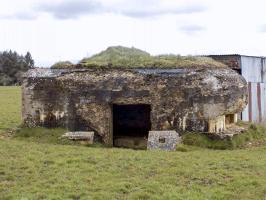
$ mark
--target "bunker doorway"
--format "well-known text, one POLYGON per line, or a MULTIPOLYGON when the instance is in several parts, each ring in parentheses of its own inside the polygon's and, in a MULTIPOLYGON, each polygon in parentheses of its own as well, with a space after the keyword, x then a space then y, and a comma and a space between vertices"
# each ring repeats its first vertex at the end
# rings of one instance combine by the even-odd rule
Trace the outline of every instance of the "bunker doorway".
POLYGON ((118 147, 122 147, 140 149, 145 149, 147 146, 147 142, 148 134, 151 128, 151 124, 150 117, 151 109, 150 105, 142 104, 135 104, 133 105, 113 105, 113 142, 114 146, 118 147))

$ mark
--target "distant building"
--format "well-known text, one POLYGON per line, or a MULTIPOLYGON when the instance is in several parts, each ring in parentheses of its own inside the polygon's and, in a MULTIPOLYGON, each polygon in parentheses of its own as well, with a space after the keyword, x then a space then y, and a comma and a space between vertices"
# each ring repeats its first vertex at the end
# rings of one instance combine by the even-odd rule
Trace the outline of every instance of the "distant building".
POLYGON ((264 57, 249 56, 243 55, 234 54, 232 55, 210 55, 209 57, 222 62, 226 64, 231 68, 237 71, 245 78, 248 83, 248 95, 249 93, 248 102, 248 106, 244 110, 241 115, 242 120, 244 121, 263 122, 266 118, 266 62, 266 58, 264 57))

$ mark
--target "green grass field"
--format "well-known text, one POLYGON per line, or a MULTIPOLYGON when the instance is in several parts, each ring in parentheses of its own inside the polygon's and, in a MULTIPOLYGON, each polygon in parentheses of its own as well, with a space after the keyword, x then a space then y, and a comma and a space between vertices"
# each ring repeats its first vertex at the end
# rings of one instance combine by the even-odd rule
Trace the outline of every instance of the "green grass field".
MULTIPOLYGON (((186 147, 188 151, 184 152, 140 151, 125 149, 79 146, 63 142, 59 143, 56 139, 64 130, 60 129, 47 130, 39 129, 29 130, 25 129, 14 137, 0 137, 0 199, 34 200, 39 199, 68 199, 72 200, 87 199, 177 199, 244 199, 251 200, 266 199, 266 147, 258 147, 236 150, 213 150, 196 147, 186 147)), ((1 131, 20 125, 20 96, 18 87, 0 87, 1 102, 0 106, 1 116, 1 131)))
POLYGON ((0 87, 0 132, 6 130, 6 129, 18 126, 21 122, 21 92, 20 87, 0 87))

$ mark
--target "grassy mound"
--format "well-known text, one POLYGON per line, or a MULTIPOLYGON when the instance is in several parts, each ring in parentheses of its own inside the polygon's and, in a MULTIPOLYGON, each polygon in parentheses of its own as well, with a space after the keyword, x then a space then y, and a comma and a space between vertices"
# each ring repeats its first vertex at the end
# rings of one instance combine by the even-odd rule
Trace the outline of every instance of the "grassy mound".
POLYGON ((235 135, 231 138, 219 139, 212 139, 206 135, 197 133, 187 133, 182 136, 183 142, 183 143, 187 145, 191 145, 205 148, 218 149, 233 149, 242 148, 250 145, 250 146, 254 145, 255 146, 261 144, 266 144, 266 127, 261 125, 257 125, 251 124, 247 131, 241 134, 235 135))
POLYGON ((57 62, 51 66, 52 69, 56 69, 69 68, 73 68, 76 66, 74 64, 69 61, 61 61, 57 62))
POLYGON ((210 58, 204 57, 188 56, 170 55, 166 55, 152 56, 148 53, 144 51, 134 48, 135 47, 130 48, 119 46, 110 47, 100 53, 88 58, 84 58, 84 59, 80 61, 79 66, 88 67, 111 67, 124 68, 145 67, 168 68, 185 67, 183 68, 190 67, 205 67, 216 68, 225 67, 225 65, 210 58))

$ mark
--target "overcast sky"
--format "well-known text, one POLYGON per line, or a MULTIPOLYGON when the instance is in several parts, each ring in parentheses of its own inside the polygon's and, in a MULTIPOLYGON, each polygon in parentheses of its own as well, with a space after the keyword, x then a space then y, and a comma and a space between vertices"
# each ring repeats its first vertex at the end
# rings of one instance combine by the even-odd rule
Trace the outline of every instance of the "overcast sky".
POLYGON ((12 49, 22 54, 30 51, 38 66, 46 66, 60 60, 78 60, 103 50, 110 46, 119 45, 139 48, 147 51, 152 54, 174 53, 183 55, 222 54, 228 54, 235 53, 253 55, 266 56, 266 0, 261 0, 1 0, 0 13, 0 51, 12 49))

